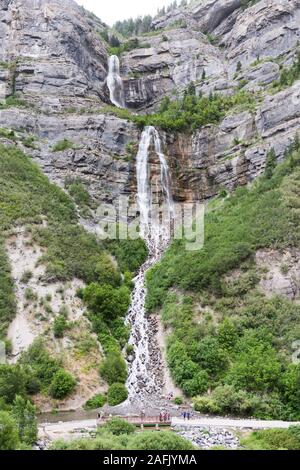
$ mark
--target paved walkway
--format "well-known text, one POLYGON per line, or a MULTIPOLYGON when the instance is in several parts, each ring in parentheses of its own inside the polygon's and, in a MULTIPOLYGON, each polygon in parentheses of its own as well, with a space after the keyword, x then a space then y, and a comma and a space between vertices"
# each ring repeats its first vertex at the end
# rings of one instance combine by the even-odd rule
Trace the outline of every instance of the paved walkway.
POLYGON ((300 425, 300 422, 270 421, 259 420, 251 419, 242 419, 220 418, 213 418, 199 418, 187 420, 180 418, 172 418, 172 426, 183 426, 191 428, 201 426, 205 427, 228 428, 260 429, 283 428, 288 428, 293 425, 300 425))
MULTIPOLYGON (((215 418, 217 417, 207 418, 202 418, 190 419, 189 421, 176 417, 172 419, 172 426, 180 426, 192 429, 194 427, 207 427, 224 428, 247 429, 259 429, 282 428, 287 428, 293 425, 300 425, 300 422, 268 421, 248 419, 215 418)), ((89 419, 85 420, 71 421, 65 422, 49 423, 39 424, 39 435, 44 437, 46 436, 52 440, 71 434, 80 436, 81 430, 91 431, 96 429, 97 425, 97 419, 89 419)))

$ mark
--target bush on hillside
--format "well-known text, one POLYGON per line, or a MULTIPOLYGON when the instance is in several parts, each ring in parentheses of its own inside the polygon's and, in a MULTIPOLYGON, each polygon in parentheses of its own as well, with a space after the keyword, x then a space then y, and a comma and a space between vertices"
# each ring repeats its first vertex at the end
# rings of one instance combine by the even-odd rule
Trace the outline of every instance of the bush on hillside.
POLYGON ((127 399, 128 395, 127 389, 126 388, 124 384, 120 383, 114 383, 109 387, 108 396, 108 404, 111 406, 115 406, 123 402, 127 399))

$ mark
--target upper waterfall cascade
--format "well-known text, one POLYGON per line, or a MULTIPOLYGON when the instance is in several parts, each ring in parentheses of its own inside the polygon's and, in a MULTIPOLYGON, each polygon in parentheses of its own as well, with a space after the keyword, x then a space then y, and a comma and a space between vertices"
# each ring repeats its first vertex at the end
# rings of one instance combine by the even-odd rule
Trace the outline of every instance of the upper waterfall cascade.
POLYGON ((140 232, 147 244, 150 256, 140 270, 135 280, 135 288, 132 295, 132 301, 127 320, 131 327, 130 343, 134 346, 134 358, 129 364, 129 376, 127 382, 127 386, 129 394, 129 400, 133 403, 147 403, 153 395, 161 396, 164 388, 164 378, 162 358, 151 320, 146 316, 145 305, 146 294, 145 277, 147 270, 153 266, 160 258, 170 242, 170 225, 174 211, 169 170, 167 162, 162 150, 162 144, 158 131, 153 127, 148 125, 142 133, 137 158, 136 168, 137 174, 137 199, 140 212, 140 232), (169 217, 165 218, 161 226, 157 225, 156 220, 151 220, 151 214, 153 198, 151 188, 151 171, 149 161, 150 148, 152 143, 160 164, 160 188, 163 195, 164 206, 166 206, 169 217))
POLYGON ((116 55, 112 55, 109 59, 109 70, 107 78, 107 83, 110 93, 110 101, 116 106, 120 108, 126 108, 125 104, 124 89, 122 79, 120 75, 120 63, 119 59, 116 55))

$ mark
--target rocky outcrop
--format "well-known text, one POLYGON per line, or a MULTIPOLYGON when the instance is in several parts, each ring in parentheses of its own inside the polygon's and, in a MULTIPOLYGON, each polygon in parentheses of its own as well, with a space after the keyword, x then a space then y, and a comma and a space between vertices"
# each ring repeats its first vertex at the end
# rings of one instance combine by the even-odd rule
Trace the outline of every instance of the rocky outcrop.
POLYGON ((206 2, 200 2, 200 4, 194 7, 192 11, 193 18, 197 20, 200 28, 203 32, 209 33, 213 32, 217 27, 225 21, 228 21, 228 17, 238 9, 241 7, 241 0, 210 0, 206 2))
POLYGON ((237 62, 240 61, 243 66, 247 66, 257 59, 271 58, 275 58, 286 55, 296 47, 299 40, 299 36, 300 4, 299 0, 262 0, 253 6, 248 8, 245 12, 240 11, 236 18, 235 23, 229 31, 224 30, 221 24, 214 32, 220 38, 220 46, 224 47, 226 52, 226 57, 229 63, 229 70, 232 75, 235 71, 237 62))
POLYGON ((294 86, 271 97, 267 96, 256 112, 245 111, 227 116, 219 125, 210 125, 202 127, 191 136, 183 134, 165 136, 169 165, 172 170, 175 198, 181 200, 197 198, 204 199, 214 196, 222 189, 232 190, 239 185, 244 185, 252 181, 264 171, 267 152, 273 147, 279 161, 283 160, 286 149, 298 133, 300 125, 299 119, 300 107, 300 82, 297 82, 294 86))
MULTIPOLYGON (((204 126, 191 134, 161 134, 173 179, 173 192, 177 200, 213 197, 221 188, 232 189, 253 180, 264 170, 267 151, 273 146, 280 161, 283 157, 284 151, 299 129, 299 114, 300 86, 298 82, 280 93, 268 95, 268 86, 280 77, 280 64, 291 63, 299 35, 300 0, 261 1, 245 10, 241 9, 239 0, 207 0, 175 11, 153 21, 154 34, 138 38, 139 47, 121 55, 121 73, 124 83, 125 100, 128 107, 144 113, 157 107, 164 96, 182 92, 191 81, 195 83, 197 92, 207 94, 214 92, 229 94, 240 88, 261 93, 261 101, 256 110, 238 110, 224 118, 220 124, 204 126)), ((29 151, 53 180, 62 185, 66 176, 79 176, 85 183, 96 200, 113 201, 121 193, 135 193, 134 155, 141 133, 131 122, 103 113, 103 102, 109 102, 106 80, 108 56, 100 34, 104 26, 101 22, 70 0, 65 8, 56 0, 41 0, 37 3, 26 0, 12 0, 1 5, 0 37, 2 41, 0 60, 7 63, 0 67, 0 98, 14 94, 27 102, 28 108, 10 108, 0 111, 0 126, 35 135, 37 139, 37 148, 29 151), (75 145, 63 152, 53 152, 53 144, 66 138, 75 145)))
POLYGON ((80 115, 74 114, 50 115, 42 115, 36 114, 29 110, 6 110, 0 111, 0 127, 16 128, 21 129, 38 137, 37 149, 31 149, 30 153, 40 165, 45 173, 55 182, 62 186, 66 177, 79 177, 86 183, 94 199, 99 201, 103 200, 112 202, 121 192, 125 192, 127 184, 130 184, 131 171, 133 171, 131 157, 127 151, 127 144, 138 142, 139 133, 134 126, 126 121, 107 115, 80 115), (54 144, 67 138, 73 147, 59 152, 53 152, 54 144))
POLYGON ((141 106, 152 102, 171 92, 175 87, 182 90, 192 81, 197 82, 201 81, 203 74, 210 77, 217 77, 226 73, 221 52, 210 44, 204 35, 198 31, 185 28, 176 28, 161 35, 150 37, 146 39, 149 47, 132 51, 124 55, 122 59, 122 70, 123 76, 131 77, 125 80, 126 100, 128 106, 141 106))
POLYGON ((256 262, 259 267, 268 269, 266 273, 260 281, 260 287, 267 296, 271 297, 275 295, 280 295, 292 300, 298 298, 300 291, 300 254, 298 250, 292 251, 286 251, 282 253, 275 250, 259 250, 256 254, 256 262))
POLYGON ((88 97, 98 101, 107 99, 107 92, 105 83, 107 72, 107 55, 104 47, 97 32, 101 29, 101 24, 84 13, 83 9, 71 0, 66 0, 63 5, 59 0, 39 0, 35 2, 28 0, 13 0, 1 5, 0 38, 1 43, 0 60, 15 65, 10 68, 12 87, 9 94, 17 92, 22 94, 24 98, 42 108, 50 104, 54 107, 77 105, 77 100, 88 97))

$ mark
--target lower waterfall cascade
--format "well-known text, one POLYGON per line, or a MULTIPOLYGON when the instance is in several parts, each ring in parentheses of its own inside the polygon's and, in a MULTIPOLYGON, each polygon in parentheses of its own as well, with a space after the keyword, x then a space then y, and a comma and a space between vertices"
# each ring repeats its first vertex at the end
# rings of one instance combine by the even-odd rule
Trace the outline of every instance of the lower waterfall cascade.
POLYGON ((164 368, 160 349, 157 343, 156 334, 156 327, 151 318, 147 317, 145 307, 146 295, 145 278, 147 270, 157 263, 170 243, 170 228, 174 210, 168 164, 162 150, 162 143, 158 132, 154 127, 149 126, 144 129, 141 138, 137 158, 136 168, 137 176, 137 200, 140 213, 140 235, 145 239, 149 252, 148 258, 139 271, 135 279, 135 286, 132 296, 131 306, 126 320, 131 327, 131 336, 129 341, 134 347, 134 355, 133 360, 129 362, 129 374, 127 382, 128 400, 131 404, 153 402, 153 395, 157 398, 162 397, 164 386, 164 368), (161 225, 156 220, 151 219, 151 213, 153 206, 153 199, 151 191, 151 174, 149 162, 149 153, 151 144, 154 144, 154 148, 160 164, 160 182, 163 201, 168 217, 164 217, 161 225))

